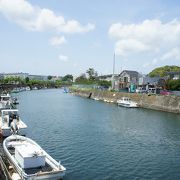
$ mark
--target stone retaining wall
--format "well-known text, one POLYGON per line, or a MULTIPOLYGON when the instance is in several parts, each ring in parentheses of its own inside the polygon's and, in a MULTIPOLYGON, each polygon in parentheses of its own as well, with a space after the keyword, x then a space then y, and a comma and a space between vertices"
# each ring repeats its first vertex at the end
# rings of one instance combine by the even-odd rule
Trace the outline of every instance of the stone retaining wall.
POLYGON ((137 102, 140 107, 150 109, 158 110, 175 113, 180 113, 180 97, 172 95, 168 96, 162 95, 155 95, 141 94, 133 93, 115 92, 104 91, 94 90, 90 90, 76 89, 72 89, 72 93, 79 96, 88 98, 91 95, 90 99, 91 97, 92 99, 96 98, 103 101, 114 103, 116 103, 118 99, 125 96, 126 97, 130 97, 132 100, 137 102))

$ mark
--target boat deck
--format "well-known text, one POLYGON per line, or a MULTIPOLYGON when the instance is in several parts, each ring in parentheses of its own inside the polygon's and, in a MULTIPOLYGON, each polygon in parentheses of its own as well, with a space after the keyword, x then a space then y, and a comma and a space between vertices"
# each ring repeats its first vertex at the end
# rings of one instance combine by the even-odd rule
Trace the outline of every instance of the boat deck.
MULTIPOLYGON (((17 123, 18 127, 21 128, 27 128, 27 125, 20 119, 17 123)), ((7 120, 6 122, 4 122, 3 126, 8 128, 9 126, 9 124, 7 120)), ((2 127, 2 117, 0 117, 0 127, 2 127)), ((10 117, 6 115, 5 117, 8 119, 10 117)))
POLYGON ((49 172, 53 170, 51 166, 50 166, 46 163, 45 162, 45 166, 40 167, 36 168, 32 168, 24 169, 25 173, 28 174, 35 174, 39 172, 49 172))

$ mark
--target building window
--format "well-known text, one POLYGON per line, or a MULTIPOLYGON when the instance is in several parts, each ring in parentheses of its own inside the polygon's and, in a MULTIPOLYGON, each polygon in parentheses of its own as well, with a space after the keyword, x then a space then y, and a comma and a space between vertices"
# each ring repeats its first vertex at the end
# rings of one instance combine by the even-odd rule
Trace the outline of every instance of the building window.
POLYGON ((124 82, 128 82, 128 77, 124 77, 124 82))

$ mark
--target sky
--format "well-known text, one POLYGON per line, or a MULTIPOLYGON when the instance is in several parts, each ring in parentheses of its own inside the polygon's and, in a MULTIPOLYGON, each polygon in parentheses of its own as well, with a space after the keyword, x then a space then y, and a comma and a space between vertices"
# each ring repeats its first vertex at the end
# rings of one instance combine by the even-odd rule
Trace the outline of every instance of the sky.
POLYGON ((180 66, 180 0, 91 0, 0 0, 0 73, 24 72, 32 74, 51 75, 62 75, 71 74, 75 76, 85 73, 88 68, 93 68, 97 71, 99 75, 111 74, 113 70, 113 58, 115 53, 115 73, 119 73, 123 70, 135 70, 141 73, 146 74, 155 68, 166 65, 175 65, 180 66))

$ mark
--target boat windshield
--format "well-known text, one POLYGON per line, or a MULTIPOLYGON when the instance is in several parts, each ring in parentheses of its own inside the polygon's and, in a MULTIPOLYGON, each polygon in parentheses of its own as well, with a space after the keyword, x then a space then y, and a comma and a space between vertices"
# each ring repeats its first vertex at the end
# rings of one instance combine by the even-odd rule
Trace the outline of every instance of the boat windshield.
POLYGON ((1 97, 1 100, 3 101, 7 101, 11 98, 9 97, 1 97))
POLYGON ((125 101, 130 101, 131 99, 127 97, 126 97, 121 98, 125 101))

